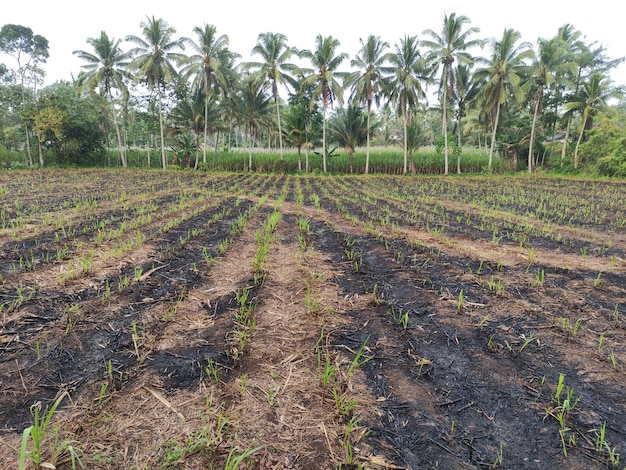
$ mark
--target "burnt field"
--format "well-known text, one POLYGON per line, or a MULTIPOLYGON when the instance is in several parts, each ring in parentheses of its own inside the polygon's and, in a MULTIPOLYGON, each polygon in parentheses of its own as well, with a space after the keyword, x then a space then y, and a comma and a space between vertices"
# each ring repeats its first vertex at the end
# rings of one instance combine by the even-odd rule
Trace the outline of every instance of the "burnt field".
POLYGON ((47 468, 144 469, 254 468, 258 469, 623 468, 626 445, 626 275, 626 183, 546 178, 340 177, 85 170, 0 173, 0 468, 17 468, 21 458, 26 469, 49 463, 47 468))

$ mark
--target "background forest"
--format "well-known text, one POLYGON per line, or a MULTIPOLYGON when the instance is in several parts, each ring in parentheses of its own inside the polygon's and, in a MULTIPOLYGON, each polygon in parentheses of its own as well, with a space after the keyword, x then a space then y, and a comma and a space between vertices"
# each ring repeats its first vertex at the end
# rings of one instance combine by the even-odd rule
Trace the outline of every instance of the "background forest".
POLYGON ((229 38, 210 23, 195 27, 186 37, 161 18, 146 17, 135 34, 118 39, 96 32, 73 52, 85 63, 72 81, 43 86, 49 50, 47 39, 23 25, 5 24, 0 30, 0 51, 7 60, 0 64, 0 167, 68 166, 181 167, 228 170, 419 173, 450 173, 541 169, 562 172, 582 171, 611 176, 626 176, 625 113, 622 87, 611 82, 610 73, 622 60, 609 57, 603 46, 588 39, 571 25, 565 24, 551 37, 529 42, 516 30, 505 28, 501 37, 485 39, 467 16, 445 15, 440 26, 390 42, 374 34, 360 39, 361 49, 351 58, 333 36, 317 36, 313 50, 293 48, 283 33, 260 33, 247 62, 229 48, 229 38))

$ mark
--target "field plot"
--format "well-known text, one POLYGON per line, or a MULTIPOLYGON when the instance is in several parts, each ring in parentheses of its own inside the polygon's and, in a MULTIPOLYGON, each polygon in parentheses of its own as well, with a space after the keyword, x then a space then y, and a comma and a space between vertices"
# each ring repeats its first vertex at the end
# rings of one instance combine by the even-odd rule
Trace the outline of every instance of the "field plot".
POLYGON ((100 469, 142 468, 371 469, 481 468, 624 468, 626 444, 626 261, 626 183, 529 178, 324 177, 89 170, 0 173, 0 468, 16 468, 21 454, 28 469, 42 463, 100 469))

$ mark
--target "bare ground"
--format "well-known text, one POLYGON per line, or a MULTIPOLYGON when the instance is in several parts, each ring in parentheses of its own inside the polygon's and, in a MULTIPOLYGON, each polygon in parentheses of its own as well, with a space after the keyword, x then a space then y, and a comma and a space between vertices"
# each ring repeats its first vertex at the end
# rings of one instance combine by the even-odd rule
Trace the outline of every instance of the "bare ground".
POLYGON ((626 359, 624 324, 624 230, 610 228, 608 218, 594 225, 563 223, 526 213, 513 203, 509 210, 488 208, 459 198, 417 195, 405 198, 421 180, 408 178, 323 178, 227 175, 197 177, 186 173, 156 177, 151 198, 142 173, 22 174, 23 182, 37 177, 42 188, 26 193, 3 175, 2 184, 20 203, 4 205, 5 218, 14 222, 0 233, 2 277, 0 292, 3 304, 0 338, 0 465, 15 468, 22 429, 32 424, 31 405, 45 410, 58 397, 64 396, 44 446, 43 460, 69 469, 68 444, 79 450, 85 468, 221 468, 246 453, 248 468, 281 469, 356 468, 610 468, 626 445, 623 363, 626 359), (262 268, 266 280, 255 283, 253 268, 259 239, 273 210, 282 214, 262 268), (115 228, 138 219, 141 207, 154 216, 116 238, 96 242, 98 227, 115 228), (236 319, 245 292, 254 324, 241 325, 236 319), (102 194, 90 206, 84 203, 85 194, 102 194), (243 345, 236 340, 241 332, 250 332, 250 341, 243 345), (66 246, 69 252, 61 259, 49 259, 66 246), (25 207, 42 208, 30 218, 25 207), (92 190, 102 184, 108 180, 107 192, 92 190), (606 445, 597 440, 604 425, 606 445), (167 231, 160 229, 173 219, 177 223, 167 231), (121 199, 120 188, 134 188, 121 199), (73 205, 62 206, 74 193, 73 205))

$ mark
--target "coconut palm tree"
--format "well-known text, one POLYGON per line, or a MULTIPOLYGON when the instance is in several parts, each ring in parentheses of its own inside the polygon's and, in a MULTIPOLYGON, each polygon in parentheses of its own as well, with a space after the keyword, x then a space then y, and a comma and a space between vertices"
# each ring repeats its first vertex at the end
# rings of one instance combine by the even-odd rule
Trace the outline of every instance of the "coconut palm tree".
POLYGON ((533 152, 538 115, 542 105, 546 88, 565 82, 567 75, 573 73, 575 69, 575 64, 572 59, 569 49, 568 44, 557 36, 557 37, 547 40, 542 38, 538 38, 538 50, 533 64, 532 64, 530 85, 535 89, 533 96, 533 104, 534 108, 531 126, 531 132, 529 144, 528 163, 528 172, 532 174, 533 166, 533 152))
POLYGON ((609 78, 601 72, 594 72, 582 86, 578 94, 573 97, 572 101, 566 103, 565 108, 569 111, 578 111, 581 115, 580 129, 574 154, 574 168, 578 168, 579 162, 578 150, 583 138, 584 131, 591 126, 591 122, 595 113, 603 107, 607 106, 607 101, 612 98, 619 98, 623 97, 623 88, 614 86, 609 78))
POLYGON ((484 41, 477 39, 470 39, 471 35, 480 32, 479 28, 473 27, 464 30, 464 26, 470 23, 470 19, 465 16, 458 16, 453 12, 450 16, 445 15, 440 35, 432 30, 427 30, 422 33, 430 39, 421 40, 421 45, 430 49, 428 60, 438 63, 441 71, 440 86, 440 91, 442 107, 442 131, 444 139, 444 174, 449 175, 448 160, 448 152, 447 113, 448 105, 447 101, 449 96, 454 96, 455 90, 455 83, 454 62, 472 65, 473 59, 466 49, 482 45, 484 41))
POLYGON ((343 103, 343 87, 336 79, 344 77, 345 73, 337 71, 341 64, 348 58, 348 53, 338 53, 340 42, 331 36, 324 37, 318 35, 315 42, 316 46, 314 51, 302 50, 300 56, 311 61, 313 70, 301 70, 305 75, 301 83, 301 90, 312 88, 311 108, 316 101, 321 100, 323 117, 322 141, 323 172, 327 171, 326 133, 327 113, 328 108, 336 100, 343 103))
POLYGON ((385 66, 387 59, 386 51, 390 45, 386 42, 382 41, 379 36, 369 35, 365 42, 360 38, 361 48, 355 59, 351 60, 351 66, 359 69, 346 75, 344 83, 345 87, 352 87, 351 99, 366 105, 367 111, 367 131, 365 174, 369 173, 371 125, 370 124, 372 103, 379 105, 381 96, 384 90, 386 77, 391 73, 391 69, 385 66))
MULTIPOLYGON (((566 40, 570 48, 570 52, 577 68, 576 72, 570 79, 573 84, 573 95, 577 97, 584 82, 589 79, 592 74, 596 72, 605 73, 615 67, 623 61, 623 59, 612 59, 607 56, 605 47, 600 45, 596 47, 595 43, 587 44, 581 38, 581 33, 573 29, 570 25, 566 24, 559 29, 558 36, 566 40)), ((563 163, 566 155, 573 116, 573 112, 567 112, 567 119, 566 135, 563 144, 561 158, 561 166, 563 163)))
POLYGON ((254 81, 248 77, 244 81, 236 94, 231 94, 228 98, 228 106, 235 111, 239 125, 243 126, 244 132, 248 135, 249 145, 249 155, 248 170, 252 172, 252 148, 255 141, 259 138, 262 129, 266 124, 267 118, 271 113, 271 97, 268 97, 263 88, 254 83, 254 81))
POLYGON ((488 167, 491 171, 496 138, 502 105, 511 97, 520 104, 524 97, 522 81, 528 70, 527 60, 531 60, 535 56, 531 45, 527 42, 518 43, 522 35, 517 31, 512 29, 505 29, 501 40, 491 39, 490 42, 492 54, 486 65, 475 72, 475 77, 479 80, 485 80, 485 84, 482 90, 481 100, 492 116, 492 132, 488 167))
POLYGON ((425 84, 431 74, 424 58, 420 53, 417 36, 404 36, 395 46, 395 52, 387 55, 393 74, 389 83, 388 93, 389 99, 396 104, 397 114, 403 118, 404 157, 403 174, 408 174, 408 150, 407 146, 408 130, 408 125, 421 99, 425 99, 425 84))
POLYGON ((167 160, 165 150, 163 116, 163 92, 166 85, 173 82, 177 72, 173 62, 180 62, 184 57, 181 53, 173 52, 184 47, 184 39, 174 39, 175 29, 162 19, 157 19, 153 16, 147 17, 147 21, 140 23, 143 37, 133 35, 127 36, 126 40, 136 45, 129 53, 134 58, 129 65, 129 69, 135 71, 139 79, 145 83, 151 91, 157 91, 162 160, 163 169, 167 169, 167 160))
POLYGON ((201 88, 194 88, 189 95, 179 101, 170 112, 169 116, 175 125, 180 126, 187 130, 190 129, 194 132, 195 138, 195 158, 194 169, 198 169, 199 158, 200 135, 208 128, 223 128, 224 124, 221 119, 221 112, 214 97, 207 101, 204 92, 201 88))
POLYGON ((364 114, 362 108, 354 102, 345 107, 338 108, 330 120, 329 124, 331 139, 336 143, 344 148, 348 154, 350 173, 353 173, 352 158, 356 148, 366 142, 369 134, 369 116, 364 114))
MULTIPOLYGON (((468 107, 473 103, 480 91, 480 84, 476 82, 469 66, 464 64, 458 64, 454 71, 455 75, 454 101, 457 103, 456 116, 456 127, 453 131, 457 136, 457 147, 459 150, 462 148, 463 122, 467 112, 468 107)), ((461 152, 457 152, 457 173, 461 174, 461 152)))
MULTIPOLYGON (((307 122, 308 118, 307 114, 308 110, 303 107, 296 104, 291 104, 287 109, 283 116, 284 118, 284 124, 283 131, 285 140, 297 149, 298 159, 298 170, 302 172, 301 151, 303 146, 307 145, 307 122)), ((307 157, 306 166, 306 170, 308 173, 308 159, 307 157)))
POLYGON ((203 27, 194 27, 193 32, 196 36, 196 41, 189 38, 184 39, 185 44, 194 52, 182 60, 181 75, 186 78, 193 77, 193 86, 203 90, 204 106, 203 163, 207 162, 207 145, 208 129, 210 121, 208 117, 209 111, 209 103, 213 97, 213 92, 226 92, 228 85, 228 75, 232 68, 232 62, 240 55, 229 51, 229 39, 227 35, 218 36, 217 29, 214 25, 204 24, 203 27))
POLYGON ((99 87, 109 102, 116 132, 120 160, 123 167, 127 168, 127 162, 124 150, 113 97, 113 89, 117 89, 125 102, 129 95, 125 81, 129 78, 126 68, 130 61, 130 54, 121 50, 120 46, 121 40, 108 37, 107 33, 102 31, 99 38, 88 38, 87 43, 93 48, 93 52, 76 50, 72 53, 87 63, 82 66, 83 71, 78 79, 78 86, 91 92, 99 87))
POLYGON ((280 151, 280 157, 284 160, 284 155, 278 86, 280 84, 286 86, 288 90, 290 86, 295 89, 297 85, 296 80, 289 74, 297 68, 294 64, 288 62, 293 55, 297 55, 297 49, 287 46, 287 38, 284 34, 267 32, 258 35, 257 43, 252 50, 252 54, 261 56, 263 62, 256 62, 252 61, 245 64, 245 69, 253 71, 251 77, 257 85, 261 85, 269 87, 275 104, 277 120, 280 151))

